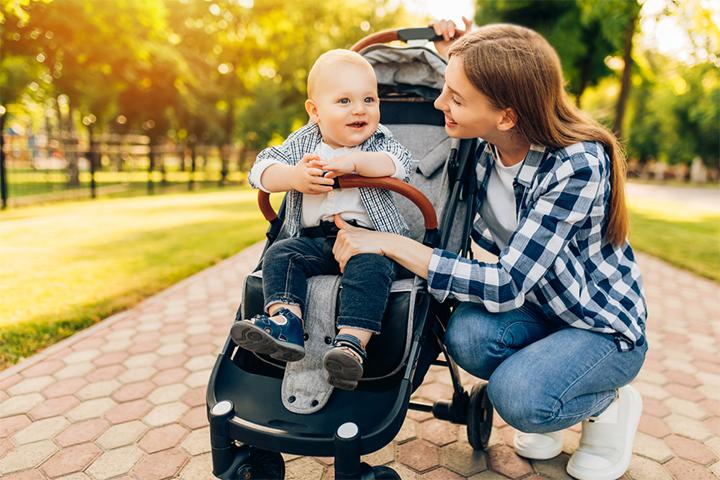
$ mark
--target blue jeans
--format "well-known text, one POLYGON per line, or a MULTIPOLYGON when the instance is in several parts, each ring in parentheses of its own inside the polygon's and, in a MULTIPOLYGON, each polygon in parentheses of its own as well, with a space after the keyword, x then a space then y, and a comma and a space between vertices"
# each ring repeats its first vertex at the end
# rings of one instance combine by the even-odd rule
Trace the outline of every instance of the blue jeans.
POLYGON ((613 335, 588 331, 572 327, 558 319, 544 317, 538 307, 527 304, 516 310, 500 313, 490 313, 480 304, 462 303, 450 318, 445 337, 445 343, 452 358, 466 371, 488 381, 488 395, 497 412, 510 425, 521 431, 529 433, 545 433, 564 429, 602 412, 615 399, 615 389, 628 384, 638 373, 644 361, 648 343, 625 352, 621 352, 613 335))
MULTIPOLYGON (((308 278, 317 275, 340 275, 339 266, 332 253, 335 237, 310 238, 306 237, 294 237, 275 242, 267 251, 262 263, 263 279, 263 288, 266 307, 273 303, 298 304, 304 313, 308 278)), ((361 328, 376 333, 380 333, 382 320, 389 296, 390 287, 395 277, 395 263, 383 256, 374 254, 360 254, 352 257, 347 263, 342 277, 337 322, 338 328, 345 327, 361 328)))

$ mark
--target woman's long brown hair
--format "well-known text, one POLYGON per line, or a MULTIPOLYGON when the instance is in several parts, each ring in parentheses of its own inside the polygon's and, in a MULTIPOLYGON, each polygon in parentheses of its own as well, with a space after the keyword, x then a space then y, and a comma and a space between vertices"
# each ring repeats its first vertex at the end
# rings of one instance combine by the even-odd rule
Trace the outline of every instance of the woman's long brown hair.
POLYGON ((625 202, 624 187, 626 172, 625 156, 616 136, 576 107, 569 99, 565 91, 560 61, 553 47, 539 34, 531 29, 509 24, 489 24, 465 35, 452 45, 449 54, 462 57, 466 75, 475 88, 490 99, 494 107, 499 109, 512 108, 517 116, 516 131, 532 143, 552 147, 565 147, 581 141, 597 141, 603 144, 611 161, 611 203, 605 231, 605 239, 616 246, 625 241, 628 230, 628 215, 625 202))

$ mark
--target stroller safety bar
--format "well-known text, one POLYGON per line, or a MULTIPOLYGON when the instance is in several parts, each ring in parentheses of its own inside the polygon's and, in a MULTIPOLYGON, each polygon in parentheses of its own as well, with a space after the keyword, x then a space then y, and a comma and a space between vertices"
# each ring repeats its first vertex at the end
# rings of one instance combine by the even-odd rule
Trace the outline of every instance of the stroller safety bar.
MULTIPOLYGON (((425 228, 427 232, 437 230, 438 226, 437 215, 431 202, 420 190, 413 186, 391 177, 376 177, 372 178, 349 174, 335 178, 335 184, 332 188, 356 188, 360 187, 377 188, 383 188, 397 193, 406 197, 418 207, 423 215, 425 228)), ((270 197, 269 193, 263 191, 259 191, 258 196, 258 201, 259 207, 264 217, 268 222, 272 223, 277 219, 277 215, 270 203, 270 197)))

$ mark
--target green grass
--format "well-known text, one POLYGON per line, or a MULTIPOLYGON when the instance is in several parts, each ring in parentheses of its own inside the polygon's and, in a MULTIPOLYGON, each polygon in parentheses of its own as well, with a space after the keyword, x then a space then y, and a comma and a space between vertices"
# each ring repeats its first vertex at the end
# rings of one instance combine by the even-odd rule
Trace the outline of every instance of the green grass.
MULTIPOLYGON (((11 199, 20 197, 70 191, 85 191, 89 197, 90 182, 91 178, 89 171, 80 172, 80 185, 75 187, 69 187, 66 171, 51 170, 10 169, 8 173, 8 194, 11 199)), ((149 174, 145 171, 129 171, 125 172, 107 171, 99 171, 94 174, 98 189, 113 185, 123 185, 129 190, 139 189, 145 190, 149 174)), ((195 172, 193 178, 197 185, 208 184, 216 184, 220 176, 219 170, 203 170, 195 172)), ((190 172, 186 171, 169 170, 166 174, 166 182, 171 185, 187 185, 190 179, 190 172)), ((230 171, 226 180, 230 183, 239 183, 243 181, 245 174, 237 171, 230 171)), ((161 189, 162 174, 158 171, 154 171, 152 177, 157 189, 161 189)))
POLYGON ((716 281, 720 281, 720 212, 717 206, 710 206, 706 209, 688 208, 673 202, 641 201, 630 198, 629 203, 631 216, 630 239, 633 246, 638 249, 675 265, 716 281))
POLYGON ((149 296, 263 238, 267 226, 256 206, 256 193, 247 189, 234 188, 216 191, 65 203, 39 207, 20 208, 0 213, 0 368, 7 366, 114 313, 128 308, 149 296))

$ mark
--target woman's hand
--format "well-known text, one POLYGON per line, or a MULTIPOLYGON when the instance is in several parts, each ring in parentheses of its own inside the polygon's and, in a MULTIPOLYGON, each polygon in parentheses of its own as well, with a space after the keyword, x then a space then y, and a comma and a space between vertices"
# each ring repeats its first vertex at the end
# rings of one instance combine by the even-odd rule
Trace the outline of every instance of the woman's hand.
POLYGON ((333 254, 340 267, 342 273, 347 263, 353 256, 363 253, 368 253, 384 255, 382 245, 386 242, 385 235, 392 235, 385 232, 380 232, 352 226, 343 220, 338 213, 334 217, 335 224, 340 230, 338 233, 333 249, 333 254))
POLYGON ((473 21, 463 16, 462 19, 465 26, 465 30, 459 30, 456 26, 453 21, 441 19, 442 20, 433 20, 429 26, 433 28, 436 34, 443 36, 444 41, 438 41, 434 42, 437 51, 442 57, 447 58, 448 51, 452 43, 458 38, 470 31, 473 21))

